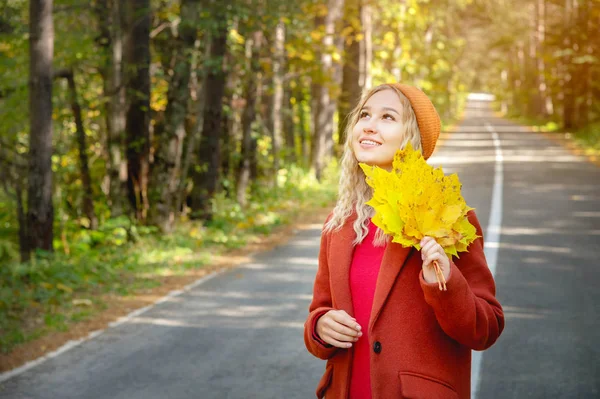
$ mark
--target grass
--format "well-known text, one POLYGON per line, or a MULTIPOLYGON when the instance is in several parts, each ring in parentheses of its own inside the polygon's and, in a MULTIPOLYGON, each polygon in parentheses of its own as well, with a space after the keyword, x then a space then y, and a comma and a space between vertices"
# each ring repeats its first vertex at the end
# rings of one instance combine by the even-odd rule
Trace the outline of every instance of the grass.
POLYGON ((519 123, 527 125, 531 127, 535 131, 560 134, 569 140, 586 155, 595 157, 600 156, 600 122, 596 122, 579 129, 575 129, 566 131, 557 123, 553 121, 542 120, 519 116, 508 116, 513 120, 519 123))
POLYGON ((577 144, 582 148, 583 148, 586 155, 593 155, 597 156, 600 155, 600 122, 587 126, 574 132, 573 137, 577 144))
POLYGON ((3 265, 0 269, 0 351, 7 354, 17 345, 38 338, 51 331, 66 331, 72 323, 89 319, 107 306, 99 299, 106 293, 127 296, 158 285, 160 276, 184 275, 188 270, 206 267, 214 257, 231 249, 240 248, 271 232, 275 227, 288 224, 301 213, 329 205, 335 200, 337 187, 337 166, 333 163, 325 173, 325 179, 320 183, 303 170, 294 168, 280 171, 278 190, 264 188, 256 191, 245 210, 235 202, 219 194, 213 202, 214 219, 208 224, 183 218, 177 224, 175 231, 169 235, 162 234, 154 227, 136 225, 124 217, 106 220, 97 231, 84 230, 73 223, 61 226, 63 230, 56 232, 55 254, 38 253, 31 262, 6 261, 6 256, 19 254, 8 240, 0 236, 0 241, 7 249, 4 253, 3 265))

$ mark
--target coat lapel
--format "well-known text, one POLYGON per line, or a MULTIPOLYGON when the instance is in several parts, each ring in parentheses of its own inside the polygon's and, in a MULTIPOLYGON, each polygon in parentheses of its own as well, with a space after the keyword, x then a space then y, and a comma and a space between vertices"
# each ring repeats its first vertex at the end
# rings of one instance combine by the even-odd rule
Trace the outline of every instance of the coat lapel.
POLYGON ((369 325, 369 334, 371 331, 372 327, 377 319, 386 300, 397 278, 409 255, 414 249, 411 247, 407 248, 397 243, 390 242, 385 250, 382 260, 376 286, 369 325))
POLYGON ((353 213, 346 221, 339 231, 332 233, 330 247, 328 253, 333 304, 335 308, 346 311, 349 315, 354 316, 350 288, 350 268, 354 251, 352 243, 355 238, 355 233, 353 228, 353 224, 357 217, 356 213, 353 213))

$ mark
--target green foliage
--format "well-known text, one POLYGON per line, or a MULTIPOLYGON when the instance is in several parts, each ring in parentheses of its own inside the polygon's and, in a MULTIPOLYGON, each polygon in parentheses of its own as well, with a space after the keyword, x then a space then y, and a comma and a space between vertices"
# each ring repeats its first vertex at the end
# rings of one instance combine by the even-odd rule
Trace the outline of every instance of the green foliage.
MULTIPOLYGON (((512 114, 510 117, 519 123, 530 126, 533 130, 537 132, 554 133, 559 134, 564 138, 573 140, 576 146, 582 150, 584 154, 594 157, 600 156, 600 122, 592 123, 580 129, 565 131, 558 122, 523 116, 512 114)), ((496 108, 499 106, 496 103, 496 108)))
POLYGON ((374 84, 400 81, 406 84, 411 84, 421 87, 432 100, 443 119, 450 119, 459 116, 464 106, 464 98, 468 92, 472 76, 473 66, 468 64, 465 55, 471 40, 467 28, 472 15, 466 16, 470 1, 454 1, 449 3, 447 7, 441 7, 434 2, 415 0, 409 0, 402 2, 387 0, 381 0, 371 4, 373 23, 373 61, 371 68, 374 84))
MULTIPOLYGON (((586 124, 600 118, 600 110, 598 106, 596 77, 600 70, 599 41, 594 39, 596 33, 600 28, 600 2, 592 0, 585 0, 573 3, 526 0, 508 2, 490 1, 487 5, 488 22, 481 30, 486 32, 479 41, 486 51, 485 68, 481 68, 478 78, 481 89, 494 93, 504 104, 503 110, 508 116, 555 122, 565 130, 586 130, 586 124)), ((585 132, 583 143, 591 135, 585 132)))
MULTIPOLYGON (((56 251, 53 255, 40 253, 29 263, 18 263, 16 249, 11 241, 0 238, 0 249, 7 247, 4 264, 0 271, 0 350, 6 352, 16 345, 39 336, 47 331, 67 329, 70 323, 92 317, 102 304, 98 295, 111 292, 121 295, 130 295, 141 289, 157 286, 157 276, 184 273, 188 270, 210 264, 211 256, 219 254, 228 249, 241 247, 262 235, 268 234, 277 226, 288 223, 300 213, 331 204, 336 194, 337 164, 334 160, 325 171, 323 182, 319 183, 310 173, 296 166, 289 166, 279 172, 279 186, 276 190, 259 184, 252 193, 246 210, 220 192, 213 200, 214 217, 211 222, 181 221, 172 235, 161 234, 156 227, 139 225, 126 217, 107 219, 96 232, 84 229, 75 221, 67 220, 59 231, 55 245, 56 251), (41 320, 35 328, 26 328, 21 324, 25 316, 41 320)), ((10 220, 9 209, 0 201, 0 222, 10 220)))
POLYGON ((585 150, 587 154, 594 155, 600 155, 600 123, 594 123, 586 126, 579 130, 574 133, 575 138, 585 150))
MULTIPOLYGON (((180 218, 172 234, 162 235, 156 227, 146 226, 125 216, 111 217, 106 181, 108 155, 104 82, 109 54, 98 39, 101 31, 94 4, 77 0, 54 0, 54 69, 73 69, 83 116, 95 210, 99 220, 98 230, 88 230, 89 222, 82 211, 83 193, 75 126, 69 90, 64 79, 55 80, 53 88, 53 152, 55 227, 54 255, 39 253, 31 262, 19 265, 18 230, 15 199, 0 193, 0 349, 5 351, 50 329, 64 329, 72 322, 92 317, 103 304, 97 300, 102 293, 130 294, 157 284, 157 276, 179 273, 211 263, 211 256, 232 248, 240 248, 308 210, 330 204, 336 196, 339 166, 335 160, 328 166, 321 184, 302 167, 288 164, 275 172, 270 133, 266 127, 270 110, 266 100, 273 92, 274 28, 281 19, 286 23, 284 86, 291 88, 296 154, 301 154, 300 130, 306 132, 305 143, 310 148, 312 84, 325 84, 336 98, 340 86, 319 67, 320 53, 329 53, 335 69, 343 59, 336 44, 355 33, 340 24, 336 30, 334 46, 323 46, 323 28, 315 25, 316 18, 328 14, 327 1, 243 0, 212 2, 198 12, 199 46, 186 55, 197 60, 196 74, 200 81, 207 68, 223 68, 223 60, 206 57, 207 38, 224 23, 230 24, 226 66, 229 103, 224 108, 232 123, 230 164, 236 166, 240 159, 239 125, 244 107, 245 83, 250 72, 245 40, 259 28, 265 35, 260 57, 261 72, 256 76, 262 96, 251 131, 258 144, 257 157, 260 178, 251 184, 245 209, 231 197, 236 185, 234 176, 221 176, 221 191, 211 200, 213 218, 206 223, 180 218), (23 328, 22 319, 39 320, 33 327, 23 328)), ((493 91, 501 101, 521 97, 523 104, 511 108, 515 115, 531 117, 524 108, 536 93, 531 72, 524 73, 515 94, 508 82, 521 76, 521 63, 535 66, 535 62, 510 57, 520 50, 528 57, 533 0, 523 2, 456 0, 440 4, 426 0, 361 2, 371 7, 373 50, 373 61, 369 67, 374 85, 397 80, 422 87, 434 102, 446 126, 458 119, 470 89, 493 91), (500 78, 503 71, 509 79, 500 78)), ((0 4, 0 150, 9 148, 11 161, 23 160, 28 151, 29 117, 28 104, 28 1, 10 0, 0 4)), ((562 17, 563 3, 547 2, 547 40, 540 52, 548 91, 557 104, 555 114, 541 123, 541 130, 555 131, 561 123, 560 110, 566 71, 581 76, 599 66, 598 47, 589 33, 597 31, 598 11, 589 1, 578 2, 578 18, 590 17, 582 24, 574 18, 567 25, 562 17)), ((152 0, 151 123, 158 133, 164 118, 173 71, 172 49, 182 15, 179 0, 152 0)), ((574 131, 573 137, 598 152, 600 126, 596 124, 574 131)), ((10 176, 26 184, 25 168, 11 167, 10 176)), ((597 102, 592 102, 589 120, 598 120, 597 102)), ((575 105, 587 105, 585 96, 576 94, 575 105)), ((355 29, 361 25, 356 13, 351 19, 355 29)), ((193 125, 198 115, 190 113, 188 122, 193 125)), ((202 168, 202 162, 192 160, 192 167, 202 168)), ((188 109, 197 109, 197 103, 190 103, 188 109)))
POLYGON ((13 260, 18 258, 19 254, 18 244, 15 239, 16 239, 18 232, 18 226, 15 220, 16 212, 14 208, 14 203, 2 195, 4 193, 0 192, 0 264, 13 260))

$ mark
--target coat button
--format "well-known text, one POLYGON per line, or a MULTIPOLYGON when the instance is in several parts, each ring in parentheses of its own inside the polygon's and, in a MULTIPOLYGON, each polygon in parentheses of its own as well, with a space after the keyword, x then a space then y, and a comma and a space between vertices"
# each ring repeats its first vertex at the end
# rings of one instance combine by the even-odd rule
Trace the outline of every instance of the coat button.
POLYGON ((376 341, 373 345, 373 349, 375 353, 379 354, 381 351, 382 347, 380 342, 378 341, 376 341))

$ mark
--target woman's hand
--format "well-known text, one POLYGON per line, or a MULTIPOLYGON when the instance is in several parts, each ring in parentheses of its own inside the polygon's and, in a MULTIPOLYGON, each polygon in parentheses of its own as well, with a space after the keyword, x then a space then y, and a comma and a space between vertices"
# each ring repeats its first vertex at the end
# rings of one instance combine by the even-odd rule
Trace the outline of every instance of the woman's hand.
POLYGON ((448 279, 450 272, 450 261, 443 249, 441 245, 436 242, 434 238, 426 236, 421 241, 421 255, 423 262, 422 266, 423 272, 423 276, 426 282, 431 283, 436 283, 437 279, 433 263, 435 259, 441 268, 444 279, 448 279))
POLYGON ((321 339, 332 346, 340 348, 349 348, 352 346, 352 342, 356 342, 361 335, 362 337, 361 327, 356 321, 356 319, 352 317, 342 310, 330 310, 318 319, 316 327, 316 332, 321 339))

